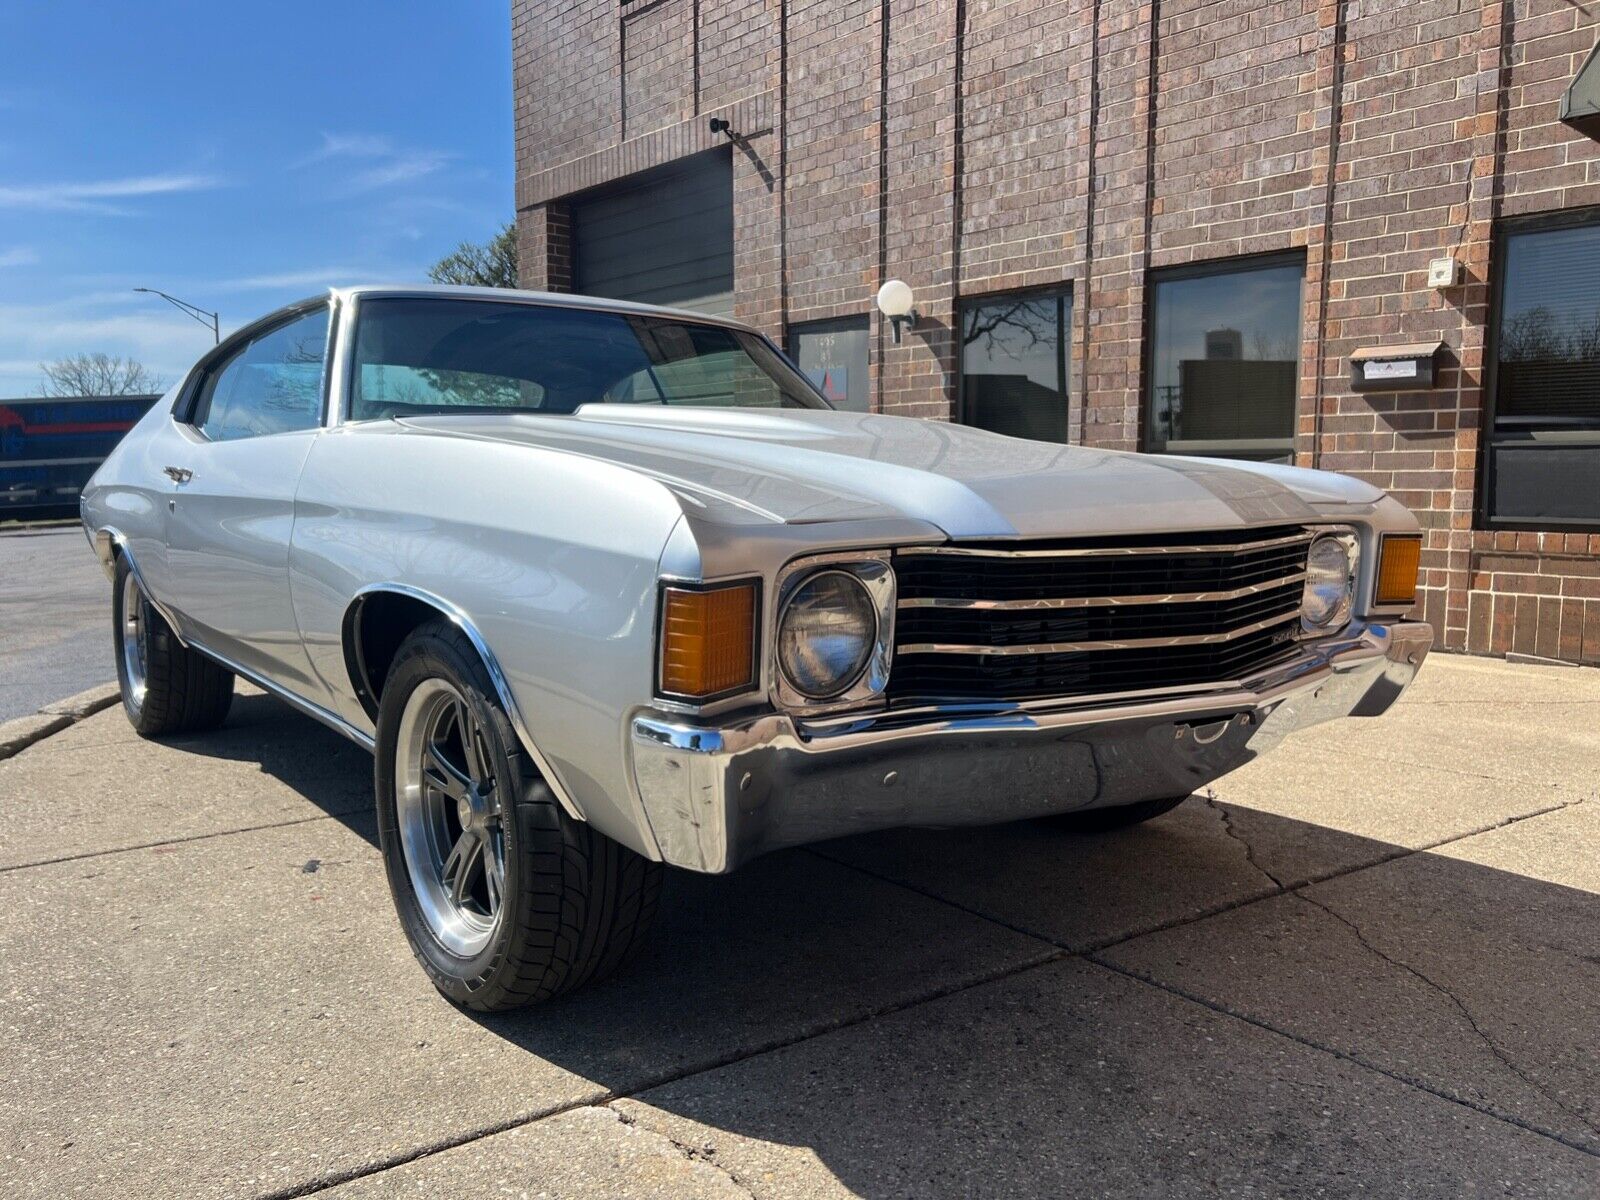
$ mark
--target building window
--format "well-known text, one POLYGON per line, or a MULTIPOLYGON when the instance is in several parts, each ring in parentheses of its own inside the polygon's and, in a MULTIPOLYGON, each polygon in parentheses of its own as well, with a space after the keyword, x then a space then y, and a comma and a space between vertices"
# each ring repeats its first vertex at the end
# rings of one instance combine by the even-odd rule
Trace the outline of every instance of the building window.
POLYGON ((1150 451, 1288 462, 1292 458, 1298 384, 1304 265, 1299 255, 1175 270, 1154 276, 1146 403, 1146 446, 1150 451))
POLYGON ((790 327, 788 339, 789 354, 802 371, 837 408, 865 412, 869 407, 868 351, 869 319, 862 316, 828 321, 813 322, 790 327))
POLYGON ((983 298, 961 304, 961 419, 964 423, 1008 435, 1064 443, 1068 438, 1070 292, 1059 291, 983 298))
POLYGON ((1485 508, 1489 523, 1527 527, 1600 529, 1600 213, 1592 212, 1507 226, 1500 242, 1499 294, 1492 364, 1485 508))

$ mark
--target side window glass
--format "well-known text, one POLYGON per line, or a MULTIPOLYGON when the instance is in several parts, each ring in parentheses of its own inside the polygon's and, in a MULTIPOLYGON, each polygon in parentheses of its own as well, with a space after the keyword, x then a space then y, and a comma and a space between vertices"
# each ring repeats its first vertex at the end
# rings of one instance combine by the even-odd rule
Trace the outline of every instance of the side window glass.
POLYGON ((329 315, 325 307, 261 334, 211 372, 202 387, 192 422, 212 439, 220 441, 312 428, 320 424, 322 408, 322 383, 329 315))

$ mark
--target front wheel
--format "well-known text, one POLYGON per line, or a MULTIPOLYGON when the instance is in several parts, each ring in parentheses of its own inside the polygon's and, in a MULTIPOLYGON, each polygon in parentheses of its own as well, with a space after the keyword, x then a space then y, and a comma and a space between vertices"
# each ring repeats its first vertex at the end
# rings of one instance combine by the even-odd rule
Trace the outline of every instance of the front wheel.
POLYGON ((1149 800, 1126 805, 1083 810, 1040 818, 1042 824, 1065 832, 1087 834, 1109 832, 1137 825, 1169 812, 1187 799, 1189 793, 1178 796, 1149 800))
POLYGON ((114 642, 122 703, 135 732, 147 737, 213 729, 222 724, 232 703, 234 674, 197 652, 183 646, 142 590, 126 554, 118 554, 115 567, 113 601, 114 642))
POLYGON ((470 641, 455 625, 443 620, 420 627, 402 644, 383 686, 377 730, 375 785, 380 840, 392 896, 414 954, 439 990, 456 1003, 480 1011, 503 1010, 546 999, 607 976, 626 962, 643 942, 656 909, 664 869, 567 815, 522 746, 470 641))

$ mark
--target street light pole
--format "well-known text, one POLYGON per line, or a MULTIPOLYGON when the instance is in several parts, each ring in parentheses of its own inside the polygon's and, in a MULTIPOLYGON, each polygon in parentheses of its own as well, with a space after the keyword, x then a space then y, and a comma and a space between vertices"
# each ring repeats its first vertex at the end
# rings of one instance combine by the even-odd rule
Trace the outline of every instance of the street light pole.
POLYGON ((157 295, 203 324, 212 328, 215 343, 220 343, 219 313, 202 309, 156 289, 139 287, 132 290, 136 292, 157 295))

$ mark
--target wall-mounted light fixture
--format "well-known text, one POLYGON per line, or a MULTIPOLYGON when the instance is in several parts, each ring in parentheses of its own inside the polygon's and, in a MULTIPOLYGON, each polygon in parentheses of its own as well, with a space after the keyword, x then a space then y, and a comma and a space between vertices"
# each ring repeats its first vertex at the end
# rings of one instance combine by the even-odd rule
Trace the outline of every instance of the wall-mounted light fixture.
POLYGON ((738 141, 738 135, 732 130, 730 122, 726 118, 718 117, 711 117, 708 123, 709 130, 712 135, 724 134, 732 140, 738 141))
POLYGON ((882 285, 876 294, 876 305, 882 315, 889 319, 892 326, 894 344, 900 344, 903 327, 915 324, 919 317, 914 307, 914 294, 909 285, 899 279, 890 279, 882 285))

